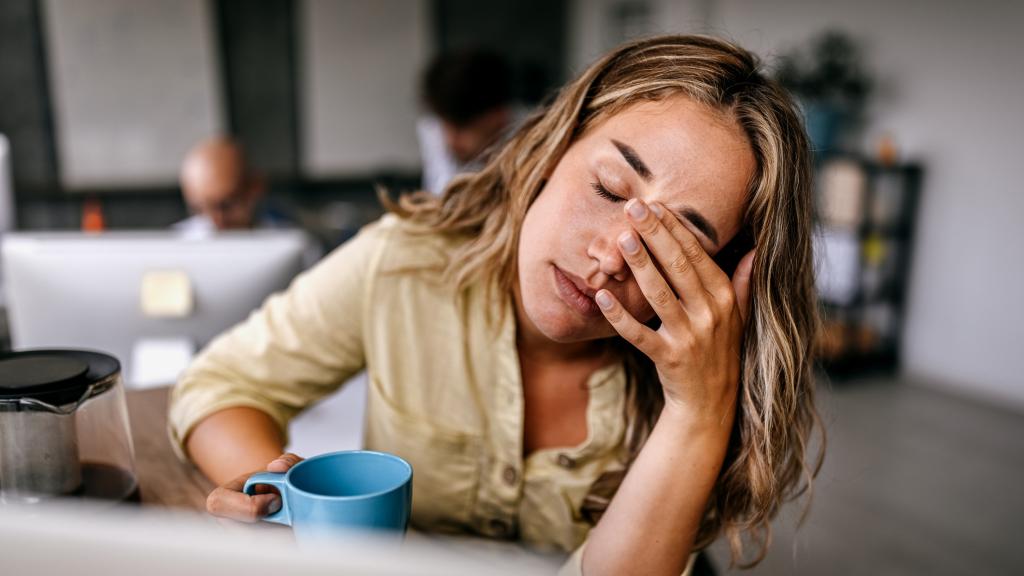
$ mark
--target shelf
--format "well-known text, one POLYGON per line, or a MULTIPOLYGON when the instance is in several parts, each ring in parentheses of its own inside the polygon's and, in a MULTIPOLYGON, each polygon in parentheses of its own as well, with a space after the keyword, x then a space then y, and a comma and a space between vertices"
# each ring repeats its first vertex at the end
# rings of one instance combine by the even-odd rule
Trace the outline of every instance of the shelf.
POLYGON ((853 375, 870 371, 895 369, 899 362, 899 339, 902 329, 907 280, 912 254, 915 219, 922 169, 917 164, 881 165, 861 157, 845 154, 819 158, 816 164, 816 220, 815 255, 818 266, 818 286, 825 328, 818 344, 819 361, 829 374, 853 375))

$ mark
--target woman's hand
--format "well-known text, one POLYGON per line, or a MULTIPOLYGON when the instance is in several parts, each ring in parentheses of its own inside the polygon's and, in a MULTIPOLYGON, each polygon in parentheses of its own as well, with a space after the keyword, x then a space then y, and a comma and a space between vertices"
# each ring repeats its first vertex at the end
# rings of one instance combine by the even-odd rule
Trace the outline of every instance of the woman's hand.
MULTIPOLYGON (((256 494, 251 496, 242 492, 245 482, 254 472, 242 475, 214 489, 207 498, 206 505, 207 511, 213 515, 245 522, 256 522, 265 516, 278 511, 281 506, 281 498, 274 489, 266 485, 256 485, 256 494)), ((269 472, 283 473, 304 459, 294 454, 286 453, 269 463, 265 469, 269 472)))
POLYGON ((741 341, 750 301, 749 288, 754 251, 743 257, 731 280, 716 264, 689 230, 663 206, 654 203, 650 209, 640 199, 632 199, 623 207, 634 229, 618 237, 619 248, 646 298, 661 321, 661 326, 655 331, 635 319, 608 290, 600 290, 594 297, 606 318, 620 335, 649 357, 655 364, 664 392, 666 410, 687 416, 691 421, 730 428, 735 411, 734 406, 739 377, 741 341))

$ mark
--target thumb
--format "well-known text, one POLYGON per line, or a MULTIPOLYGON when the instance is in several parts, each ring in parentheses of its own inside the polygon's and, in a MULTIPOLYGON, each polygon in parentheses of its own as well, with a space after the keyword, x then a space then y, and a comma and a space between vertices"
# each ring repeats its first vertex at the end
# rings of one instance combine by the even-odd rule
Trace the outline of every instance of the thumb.
POLYGON ((756 249, 747 253, 740 261, 736 268, 732 277, 732 282, 736 297, 736 302, 740 312, 742 322, 745 326, 749 315, 751 295, 750 292, 750 284, 754 259, 756 253, 756 249))

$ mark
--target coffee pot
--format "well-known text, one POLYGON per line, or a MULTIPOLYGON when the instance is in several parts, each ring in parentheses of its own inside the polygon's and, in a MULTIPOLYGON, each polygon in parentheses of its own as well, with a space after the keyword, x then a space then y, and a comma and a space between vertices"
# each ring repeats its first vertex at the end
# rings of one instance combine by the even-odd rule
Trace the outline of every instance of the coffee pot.
POLYGON ((137 500, 139 495, 134 464, 134 450, 131 437, 120 364, 114 357, 94 351, 37 349, 0 353, 0 504, 10 503, 33 504, 64 496, 70 496, 112 501, 137 500))

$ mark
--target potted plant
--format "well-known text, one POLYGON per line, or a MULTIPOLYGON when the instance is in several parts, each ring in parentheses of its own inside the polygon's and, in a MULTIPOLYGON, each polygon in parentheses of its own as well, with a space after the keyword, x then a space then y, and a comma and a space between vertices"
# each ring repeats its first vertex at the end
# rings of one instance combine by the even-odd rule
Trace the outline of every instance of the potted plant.
POLYGON ((834 151, 842 135, 858 127, 863 119, 864 109, 872 88, 872 80, 862 65, 862 57, 858 46, 853 39, 841 31, 829 30, 812 39, 806 46, 798 47, 782 55, 777 62, 776 79, 797 97, 803 109, 808 133, 815 152, 834 151))

